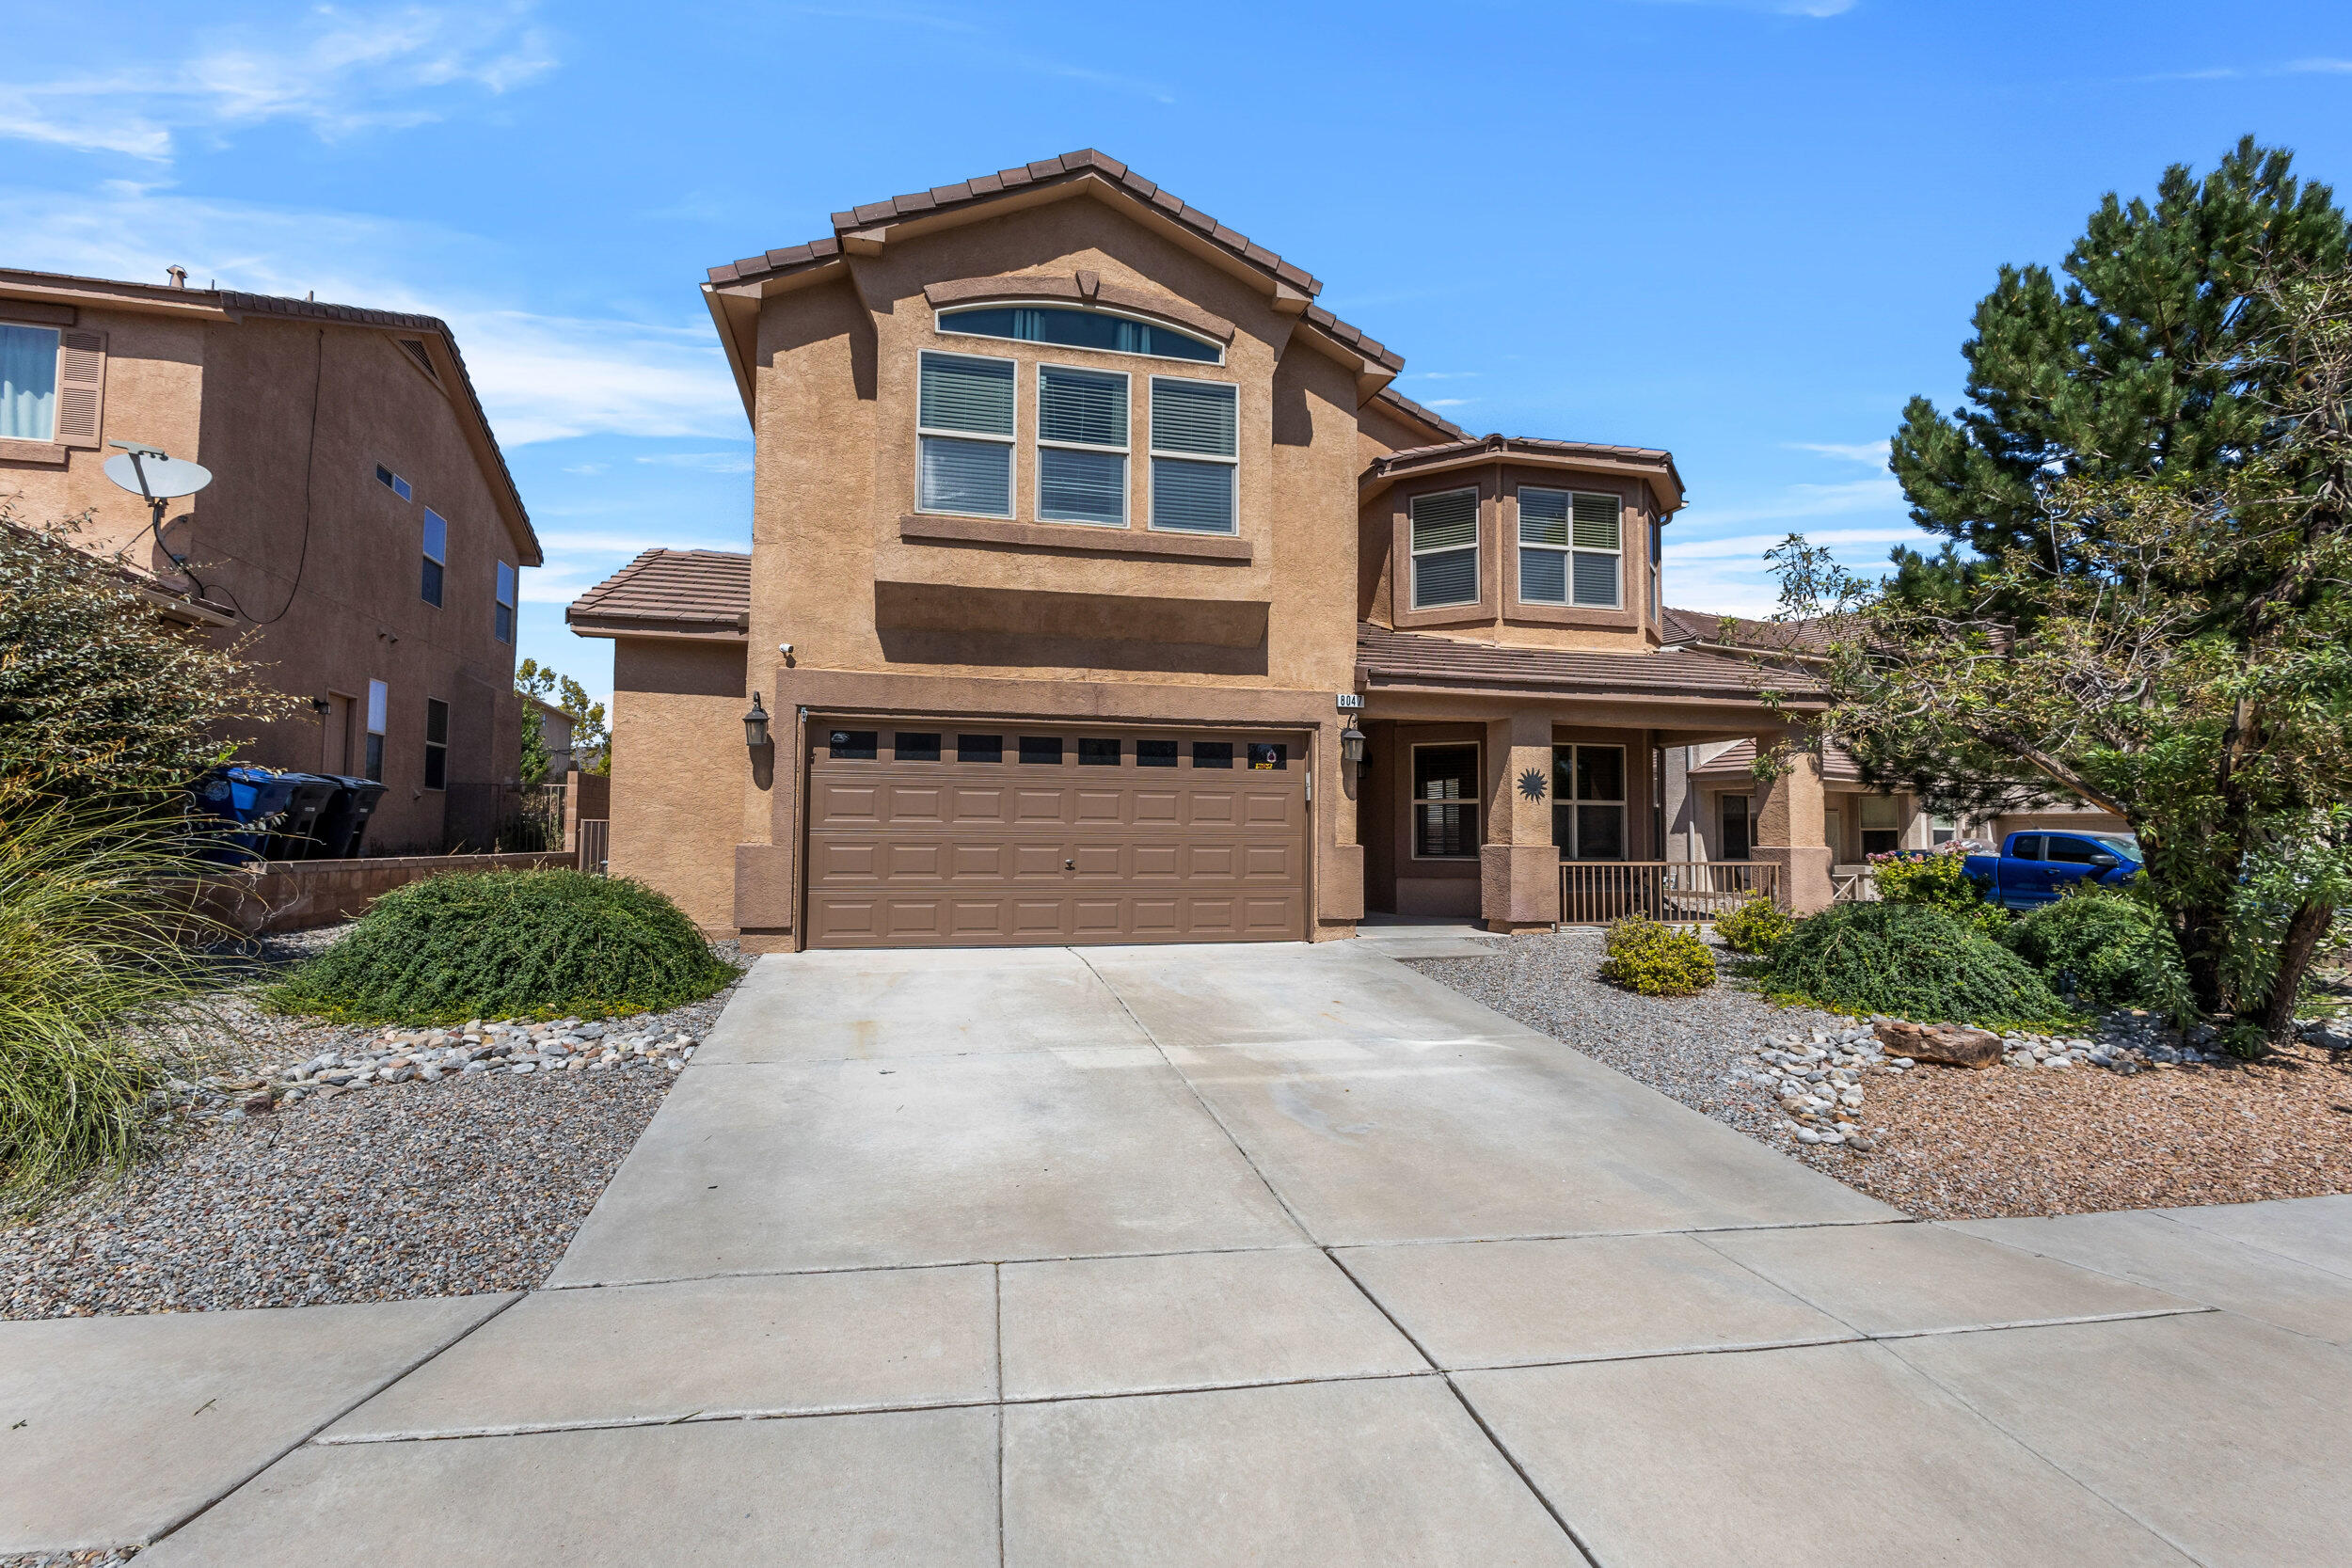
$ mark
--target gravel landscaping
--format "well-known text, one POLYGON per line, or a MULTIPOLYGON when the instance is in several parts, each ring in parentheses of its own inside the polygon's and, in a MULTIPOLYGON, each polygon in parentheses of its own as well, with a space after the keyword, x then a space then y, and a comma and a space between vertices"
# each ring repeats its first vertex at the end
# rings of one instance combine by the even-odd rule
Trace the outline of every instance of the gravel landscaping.
MULTIPOLYGON (((406 1032, 274 1017, 234 994, 176 1043, 205 1071, 153 1096, 152 1149, 128 1175, 97 1182, 0 1234, 0 1318, 28 1318, 368 1302, 527 1289, 544 1281, 732 990, 689 1006, 597 1023, 573 1020, 406 1032)), ((274 946, 257 966, 266 972, 333 939, 333 931, 274 946)))
POLYGON ((1923 1218, 2003 1217, 2304 1196, 2352 1191, 2352 1030, 2339 1026, 2256 1062, 2239 1062, 2179 1040, 2144 1015, 2117 1014, 2086 1037, 2006 1037, 2001 1066, 1977 1070, 1917 1064, 1892 1055, 1856 1021, 1809 1009, 1776 1007, 1727 979, 1692 998, 1643 998, 1600 982, 1601 932, 1579 929, 1494 942, 1495 958, 1415 960, 1427 975, 1902 1210, 1923 1218))

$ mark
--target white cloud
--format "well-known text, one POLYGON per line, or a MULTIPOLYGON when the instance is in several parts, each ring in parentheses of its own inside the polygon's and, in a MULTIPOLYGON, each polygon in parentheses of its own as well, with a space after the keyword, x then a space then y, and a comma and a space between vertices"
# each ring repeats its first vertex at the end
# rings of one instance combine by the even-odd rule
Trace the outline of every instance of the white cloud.
POLYGON ((629 532, 560 529, 539 531, 540 542, 549 552, 633 556, 649 547, 743 551, 749 548, 747 538, 707 535, 662 534, 658 529, 629 532))
POLYGON ((1414 380, 1453 380, 1479 378, 1484 372, 1421 372, 1406 373, 1402 379, 1414 380))
POLYGON ((1798 442, 1783 443, 1789 450, 1808 451, 1843 460, 1867 464, 1875 467, 1885 467, 1889 455, 1889 443, 1885 440, 1861 443, 1819 443, 1798 442))
POLYGON ((548 37, 531 23, 529 4, 472 7, 412 6, 357 14, 319 6, 292 42, 231 39, 179 59, 168 58, 176 40, 167 32, 112 28, 104 39, 109 55, 135 56, 110 69, 28 81, 21 65, 0 89, 0 136, 159 162, 170 160, 180 132, 221 133, 279 119, 306 124, 323 137, 344 136, 365 129, 414 125, 441 118, 444 88, 501 95, 547 72, 555 63, 548 37), (142 42, 156 58, 135 58, 142 42))
POLYGON ((143 191, 80 194, 0 189, 0 231, 9 234, 12 265, 161 283, 165 266, 177 261, 196 279, 253 293, 300 296, 313 291, 322 300, 437 316, 451 325, 496 433, 507 446, 601 433, 660 437, 737 438, 747 433, 740 402, 707 323, 681 318, 680 325, 534 313, 481 293, 474 284, 437 280, 513 276, 519 270, 484 239, 430 225, 356 214, 210 201, 143 191))
POLYGON ((1425 406, 1433 408, 1446 408, 1465 406, 1479 401, 1473 398, 1436 398, 1418 400, 1425 406))
POLYGON ((1796 484, 1786 487, 1777 497, 1742 505, 1717 508, 1695 504, 1677 519, 1678 524, 1708 528, 1751 522, 1842 515, 1861 511, 1901 509, 1906 503, 1899 482, 1890 475, 1831 484, 1796 484))
POLYGON ((1921 530, 1911 526, 1795 531, 1675 541, 1671 530, 1683 526, 1679 520, 1670 527, 1666 556, 1670 562, 1707 560, 1745 560, 1760 562, 1765 552, 1784 543, 1789 531, 1802 531, 1812 544, 1833 547, 1864 545, 1919 544, 1928 538, 1921 530))

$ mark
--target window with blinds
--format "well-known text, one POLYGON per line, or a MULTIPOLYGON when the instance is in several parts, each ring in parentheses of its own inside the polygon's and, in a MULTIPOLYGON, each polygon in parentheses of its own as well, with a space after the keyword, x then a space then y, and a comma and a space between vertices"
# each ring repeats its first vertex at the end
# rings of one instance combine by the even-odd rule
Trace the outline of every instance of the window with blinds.
POLYGON ((1479 499, 1474 488, 1412 498, 1409 514, 1410 604, 1416 610, 1475 604, 1479 597, 1479 499))
POLYGON ((425 602, 438 608, 443 602, 447 547, 447 523, 439 514, 428 507, 423 512, 421 596, 425 602))
POLYGON ((1621 607, 1622 501, 1615 495, 1522 487, 1518 492, 1519 599, 1525 603, 1614 609, 1621 607))
POLYGON ((1153 376, 1151 382, 1150 445, 1152 493, 1151 528, 1191 532, 1231 534, 1237 531, 1237 388, 1232 384, 1153 376))
POLYGON ((919 357, 917 506, 922 511, 1009 517, 1012 515, 1013 456, 1016 430, 1015 361, 1006 359, 923 351, 919 357))
POLYGON ((1123 528, 1127 521, 1127 468, 1129 439, 1129 378, 1124 374, 1041 365, 1038 368, 1037 458, 1038 518, 1123 528))

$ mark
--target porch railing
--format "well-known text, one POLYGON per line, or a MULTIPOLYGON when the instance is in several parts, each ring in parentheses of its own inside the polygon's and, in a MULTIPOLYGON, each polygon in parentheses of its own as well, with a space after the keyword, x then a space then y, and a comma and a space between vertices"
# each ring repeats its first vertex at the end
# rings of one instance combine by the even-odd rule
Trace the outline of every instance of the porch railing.
POLYGON ((1874 872, 1867 866, 1833 866, 1831 874, 1834 902, 1878 902, 1880 895, 1876 887, 1874 872))
POLYGON ((1561 866, 1561 923, 1567 925, 1601 925, 1638 914, 1669 923, 1705 922, 1754 896, 1774 896, 1780 866, 1775 862, 1713 861, 1706 862, 1562 862, 1561 866))

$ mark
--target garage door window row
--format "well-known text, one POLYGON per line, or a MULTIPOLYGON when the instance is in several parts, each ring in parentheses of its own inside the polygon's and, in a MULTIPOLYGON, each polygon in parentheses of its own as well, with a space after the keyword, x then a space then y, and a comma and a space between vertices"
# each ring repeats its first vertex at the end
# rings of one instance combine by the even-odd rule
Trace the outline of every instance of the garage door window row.
MULTIPOLYGON (((1005 764, 1009 754, 1016 765, 1061 766, 1073 756, 1080 767, 1119 767, 1130 760, 1138 768, 1177 768, 1187 761, 1194 769, 1287 771, 1287 743, 1171 739, 1044 736, 1014 735, 1009 748, 1006 735, 898 731, 890 733, 890 759, 899 763, 1005 764)), ((831 730, 826 752, 833 761, 882 761, 883 732, 875 730, 831 730)))

